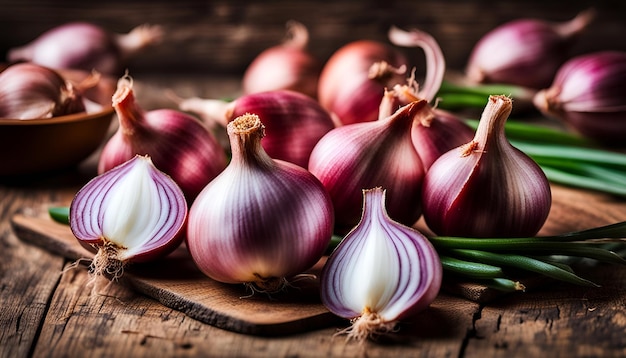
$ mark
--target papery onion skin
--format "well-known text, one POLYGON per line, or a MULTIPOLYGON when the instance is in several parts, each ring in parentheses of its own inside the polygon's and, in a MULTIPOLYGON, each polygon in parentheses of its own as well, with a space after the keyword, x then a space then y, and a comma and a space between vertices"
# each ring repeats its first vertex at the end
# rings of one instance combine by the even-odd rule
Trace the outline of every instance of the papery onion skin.
POLYGON ((98 25, 86 22, 69 22, 48 30, 29 43, 9 50, 7 57, 9 62, 26 61, 57 69, 76 69, 88 71, 94 70, 107 75, 120 76, 129 58, 135 55, 148 46, 161 42, 163 29, 159 26, 141 25, 135 28, 127 34, 115 34, 98 25))
POLYGON ((511 110, 511 100, 505 96, 491 96, 483 114, 475 138, 467 144, 446 153, 435 161, 426 174, 422 191, 424 218, 427 225, 435 234, 442 236, 479 237, 526 237, 535 235, 546 221, 551 205, 551 194, 549 182, 541 169, 532 159, 509 143, 504 134, 504 125, 511 110))
POLYGON ((113 95, 113 106, 116 111, 120 125, 115 134, 108 140, 103 149, 98 162, 98 173, 103 173, 137 155, 150 155, 156 167, 168 174, 178 183, 185 193, 187 200, 191 203, 201 190, 227 166, 226 153, 212 134, 197 118, 183 112, 171 109, 158 109, 146 111, 136 102, 132 85, 132 79, 126 76, 120 79, 117 92, 113 95))
POLYGON ((92 179, 77 192, 70 206, 70 228, 80 244, 88 250, 94 252, 109 242, 120 248, 117 259, 124 262, 143 262, 152 261, 166 255, 178 247, 183 241, 188 208, 183 192, 171 178, 156 168, 148 156, 136 156, 130 160, 92 179), (146 193, 128 182, 129 175, 138 171, 145 184, 149 183, 149 189, 143 186, 143 190, 149 190, 154 198, 145 202, 146 198, 138 195, 146 193), (112 230, 116 225, 110 226, 108 222, 126 227, 130 225, 132 232, 112 230), (142 237, 147 241, 133 242, 139 236, 131 233, 150 229, 142 237), (139 226, 147 216, 155 215, 148 226, 139 226), (108 235, 112 232, 118 235, 108 235))
POLYGON ((232 149, 232 160, 228 167, 203 190, 190 208, 187 236, 187 244, 193 260, 201 271, 209 277, 219 282, 252 284, 256 289, 272 292, 283 287, 283 281, 312 267, 322 256, 332 237, 333 217, 332 203, 322 184, 308 171, 294 164, 270 158, 260 145, 264 127, 258 117, 252 113, 237 118, 228 124, 228 131, 232 149))
POLYGON ((370 40, 358 40, 345 45, 339 49, 328 59, 321 72, 318 85, 318 99, 321 105, 333 115, 337 116, 339 123, 346 124, 373 121, 378 118, 378 108, 385 88, 400 83, 404 83, 407 60, 403 53, 393 47, 383 43, 370 40), (386 70, 379 71, 383 75, 370 76, 373 66, 384 67, 380 65, 382 61, 387 65, 386 70))
POLYGON ((490 31, 477 42, 470 55, 466 69, 467 78, 476 83, 506 83, 537 89, 548 87, 560 65, 566 60, 574 39, 585 29, 594 17, 594 11, 588 10, 578 14, 574 19, 561 23, 552 23, 538 19, 520 19, 505 23, 490 31))
POLYGON ((244 95, 231 102, 198 98, 192 98, 179 100, 179 109, 198 114, 209 127, 213 127, 215 123, 225 126, 234 119, 247 113, 253 113, 259 116, 265 127, 265 135, 261 143, 268 155, 274 159, 284 160, 306 168, 313 148, 322 137, 337 125, 331 116, 316 100, 299 92, 288 90, 277 90, 244 95))
POLYGON ((626 53, 615 51, 601 51, 578 56, 567 61, 559 70, 551 86, 537 93, 534 99, 535 106, 543 113, 548 116, 559 119, 581 134, 602 144, 612 146, 626 146, 626 100, 624 96, 626 92, 626 53))
POLYGON ((243 94, 248 94, 287 89, 302 93, 313 98, 317 98, 318 79, 322 68, 321 62, 307 49, 309 40, 308 31, 304 24, 292 20, 287 23, 287 38, 282 44, 268 48, 259 54, 250 64, 244 72, 242 83, 243 94))
POLYGON ((82 112, 86 110, 81 93, 68 81, 62 77, 59 73, 52 69, 32 63, 20 63, 11 65, 0 73, 0 118, 17 119, 32 119, 49 118, 82 112))
POLYGON ((410 129, 415 117, 429 115, 430 109, 425 101, 417 101, 403 107, 387 119, 341 126, 334 129, 325 135, 315 147, 311 155, 308 168, 324 185, 330 194, 335 210, 336 232, 345 233, 359 222, 363 188, 381 186, 389 188, 388 211, 393 219, 407 225, 413 225, 421 215, 420 192, 425 170, 417 152, 412 143, 410 129))
POLYGON ((413 315, 429 306, 436 297, 441 287, 443 272, 439 257, 433 246, 424 235, 414 229, 398 223, 389 218, 385 210, 385 191, 381 188, 363 190, 364 201, 362 217, 358 225, 351 230, 331 254, 323 268, 320 278, 320 290, 322 302, 331 312, 340 317, 353 320, 365 314, 375 313, 382 320, 382 324, 399 321, 413 315))

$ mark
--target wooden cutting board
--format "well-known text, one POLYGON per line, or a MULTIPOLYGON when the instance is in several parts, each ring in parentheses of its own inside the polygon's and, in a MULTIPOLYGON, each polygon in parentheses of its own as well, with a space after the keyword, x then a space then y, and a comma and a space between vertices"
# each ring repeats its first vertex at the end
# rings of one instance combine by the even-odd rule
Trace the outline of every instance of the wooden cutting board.
MULTIPOLYGON (((207 277, 200 272, 191 259, 184 245, 170 255, 153 263, 132 265, 126 268, 123 277, 122 284, 128 284, 137 291, 155 299, 170 308, 178 310, 197 320, 220 328, 242 333, 267 336, 292 334, 329 326, 338 322, 338 319, 323 306, 319 298, 319 284, 316 278, 304 278, 293 282, 286 290, 269 296, 261 293, 252 294, 242 285, 234 285, 222 284, 207 277)), ((71 232, 69 226, 55 222, 42 209, 37 213, 22 213, 14 214, 11 221, 14 232, 21 240, 41 247, 51 252, 74 261, 84 258, 91 259, 93 255, 80 245, 71 232)), ((325 261, 321 261, 309 271, 313 274, 318 274, 325 261)))
MULTIPOLYGON (((224 329, 253 335, 274 336, 297 333, 330 326, 341 322, 323 306, 319 298, 319 283, 316 278, 303 279, 293 283, 293 287, 272 297, 257 293, 252 295, 241 285, 228 285, 217 282, 203 275, 192 262, 187 249, 183 246, 167 257, 152 264, 138 264, 130 267, 124 272, 123 281, 139 292, 155 299, 170 308, 178 310, 199 321, 224 329)), ((540 234, 548 235, 590 228, 626 220, 626 201, 618 198, 555 186, 553 190, 553 203, 549 217, 540 234)), ((93 257, 76 240, 68 226, 52 221, 45 208, 25 210, 12 216, 12 228, 20 239, 72 260, 93 257)), ((444 280, 444 289, 477 302, 485 302, 501 297, 501 293, 476 284, 464 282, 452 282, 444 280)), ((309 273, 318 274, 324 262, 323 258, 309 273)))

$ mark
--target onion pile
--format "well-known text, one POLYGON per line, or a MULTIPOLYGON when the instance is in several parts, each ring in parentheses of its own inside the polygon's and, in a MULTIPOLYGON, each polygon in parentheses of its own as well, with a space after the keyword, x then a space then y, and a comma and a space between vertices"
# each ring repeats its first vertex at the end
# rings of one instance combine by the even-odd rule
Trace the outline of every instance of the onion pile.
MULTIPOLYGON (((244 284, 255 292, 275 293, 288 288, 291 281, 320 261, 335 236, 343 237, 326 261, 319 280, 321 301, 332 313, 353 323, 344 333, 359 341, 395 331, 397 325, 430 305, 440 290, 444 271, 473 278, 505 290, 523 290, 525 286, 504 276, 503 266, 524 269, 578 284, 593 285, 578 276, 565 264, 543 261, 538 255, 491 252, 475 238, 498 251, 509 241, 519 250, 546 249, 538 239, 533 239, 547 219, 552 204, 551 189, 545 169, 509 141, 505 128, 514 103, 505 93, 489 95, 476 131, 454 114, 437 109, 437 94, 443 83, 445 60, 436 40, 418 29, 406 31, 392 26, 388 34, 390 44, 368 40, 355 41, 340 48, 328 60, 318 77, 301 39, 295 49, 286 44, 269 49, 257 57, 244 76, 244 94, 232 102, 195 98, 179 100, 179 110, 144 111, 134 100, 131 78, 124 76, 113 99, 121 127, 105 147, 100 160, 99 175, 78 192, 70 209, 70 224, 77 239, 86 247, 98 249, 95 272, 115 279, 126 262, 156 259, 178 245, 183 230, 191 258, 203 274, 223 284, 244 284), (429 68, 422 86, 408 73, 406 56, 397 47, 422 47, 429 68), (230 163, 210 131, 225 128, 231 156, 230 163), (414 228, 420 218, 436 236, 429 239, 414 228), (286 74, 272 74, 279 59, 286 74), (203 122, 183 112, 195 112, 203 122)), ((577 58, 561 67, 551 87, 538 92, 534 102, 547 113, 562 117, 588 136, 605 137, 607 128, 623 139, 623 88, 626 65, 624 54, 609 52, 577 58)), ((519 21, 488 35, 472 55, 467 74, 481 81, 506 81, 540 89, 555 73, 564 41, 583 30, 592 17, 587 11, 568 23, 557 26, 535 21, 519 21), (526 45, 522 54, 499 50, 500 56, 484 56, 483 50, 512 39, 526 45), (545 72, 523 75, 546 60, 545 72)), ((611 262, 622 262, 600 250, 590 250, 588 255, 611 262)), ((557 250, 562 255, 581 252, 563 243, 557 250)), ((621 227, 596 231, 612 238, 621 227)), ((294 33, 305 31, 300 23, 292 23, 294 33)), ((567 239, 553 236, 551 245, 567 239)))

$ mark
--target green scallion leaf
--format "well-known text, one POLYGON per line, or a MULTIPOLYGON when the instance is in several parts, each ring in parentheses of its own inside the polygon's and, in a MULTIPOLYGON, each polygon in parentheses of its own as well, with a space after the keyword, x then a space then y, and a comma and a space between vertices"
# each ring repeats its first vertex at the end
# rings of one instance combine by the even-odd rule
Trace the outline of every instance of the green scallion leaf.
POLYGON ((50 207, 49 209, 48 207, 48 212, 51 218, 55 221, 60 223, 69 225, 69 207, 50 207))

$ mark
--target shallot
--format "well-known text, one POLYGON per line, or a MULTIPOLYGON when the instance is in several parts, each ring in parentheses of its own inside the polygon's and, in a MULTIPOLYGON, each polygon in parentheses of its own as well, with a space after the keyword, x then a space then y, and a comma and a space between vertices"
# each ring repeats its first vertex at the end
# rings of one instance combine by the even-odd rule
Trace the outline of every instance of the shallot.
POLYGON ((119 126, 116 132, 106 143, 100 155, 97 172, 103 173, 137 155, 150 155, 155 165, 174 179, 185 193, 187 199, 190 203, 203 188, 227 166, 226 153, 214 136, 200 120, 186 113, 171 109, 157 109, 146 112, 135 100, 132 77, 126 75, 119 80, 117 90, 113 97, 113 103, 119 122, 119 126))
POLYGON ((287 38, 282 44, 268 48, 259 54, 250 64, 244 72, 242 84, 244 94, 248 94, 285 89, 300 92, 313 98, 317 98, 317 85, 322 66, 321 62, 307 49, 309 41, 309 32, 305 25, 293 20, 287 23, 287 38))
POLYGON ((261 144, 268 155, 274 159, 284 160, 306 168, 313 148, 324 135, 335 127, 335 123, 330 115, 316 100, 299 92, 288 90, 275 90, 259 93, 244 95, 231 102, 215 99, 207 99, 196 97, 184 99, 177 99, 179 109, 197 114, 211 129, 218 125, 226 127, 228 123, 238 117, 247 113, 254 113, 260 117, 265 127, 265 135, 261 144))
POLYGON ((538 92, 534 99, 535 106, 548 116, 560 119, 581 134, 602 144, 609 145, 626 146, 626 100, 624 96, 626 92, 626 53, 615 51, 601 51, 578 56, 567 61, 559 70, 551 86, 538 92))
POLYGON ((48 30, 29 43, 9 50, 7 57, 9 62, 27 61, 57 69, 78 69, 88 71, 95 70, 106 75, 119 76, 130 59, 148 47, 161 42, 163 34, 163 29, 159 26, 143 24, 124 34, 114 33, 98 25, 85 22, 70 22, 48 30))
POLYGON ((407 58, 397 49, 384 43, 370 40, 358 40, 345 45, 339 49, 328 59, 321 72, 318 85, 318 99, 321 105, 334 116, 339 123, 346 124, 373 121, 378 118, 378 109, 384 89, 405 81, 407 58))
POLYGON ((86 110, 82 95, 75 87, 55 70, 32 63, 19 63, 10 66, 0 73, 0 118, 21 119, 35 119, 55 117, 82 112, 86 110))
POLYGON ((558 68, 567 58, 570 48, 579 34, 585 30, 594 17, 594 11, 589 10, 579 13, 574 19, 561 23, 553 23, 538 19, 520 19, 505 23, 492 30, 477 42, 470 55, 466 69, 466 75, 473 83, 506 83, 538 89, 544 88, 550 84, 558 68))
POLYGON ((480 121, 473 140, 444 154, 432 164, 425 177, 422 193, 424 219, 429 228, 437 235, 475 237, 512 237, 531 236, 537 233, 546 220, 551 206, 551 191, 549 183, 542 169, 528 156, 510 144, 504 133, 505 123, 512 109, 512 100, 505 96, 490 96, 480 121))
POLYGON ((200 270, 210 278, 225 283, 242 283, 255 290, 273 293, 284 288, 292 277, 299 275, 314 265, 322 256, 332 237, 333 221, 333 206, 328 194, 319 180, 302 167, 284 161, 271 159, 260 145, 265 130, 258 116, 254 114, 246 114, 231 121, 227 127, 232 150, 232 160, 226 169, 205 187, 190 208, 187 236, 187 244, 192 258, 200 270))
POLYGON ((402 107, 389 117, 371 122, 356 123, 335 128, 325 135, 316 145, 311 155, 308 168, 324 185, 330 194, 335 210, 336 232, 345 233, 359 221, 362 196, 362 189, 380 186, 387 188, 389 195, 387 205, 391 218, 406 225, 413 225, 421 216, 421 187, 425 171, 423 164, 412 142, 411 133, 411 125, 423 117, 432 115, 432 110, 423 99, 402 107))

